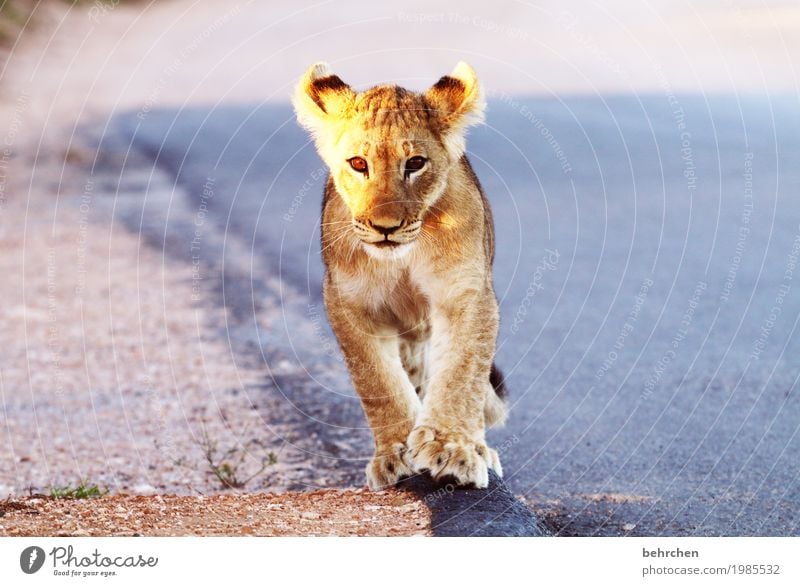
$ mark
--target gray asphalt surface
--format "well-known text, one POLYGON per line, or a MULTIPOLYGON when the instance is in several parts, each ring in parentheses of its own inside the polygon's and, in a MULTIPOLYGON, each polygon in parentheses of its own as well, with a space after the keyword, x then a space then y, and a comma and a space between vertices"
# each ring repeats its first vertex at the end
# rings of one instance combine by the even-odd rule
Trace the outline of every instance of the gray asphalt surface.
MULTIPOLYGON (((507 427, 489 436, 501 453, 508 485, 544 516, 553 531, 565 535, 800 535, 800 409, 797 323, 800 312, 800 178, 800 118, 795 97, 710 95, 524 99, 490 95, 487 125, 471 131, 468 152, 493 206, 498 238, 495 279, 503 315, 497 361, 506 374, 513 408, 507 427)), ((203 250, 203 261, 222 270, 231 245, 250 251, 281 283, 288 300, 281 320, 265 325, 252 316, 263 303, 262 268, 220 282, 221 301, 232 307, 230 341, 259 348, 288 411, 303 431, 293 441, 300 446, 305 435, 321 440, 304 449, 328 469, 333 482, 361 484, 364 461, 371 448, 365 422, 327 328, 321 306, 318 220, 325 170, 287 105, 256 104, 121 115, 104 139, 105 148, 131 147, 173 175, 193 206, 207 205, 207 221, 225 236, 220 248, 203 250), (292 376, 278 374, 273 365, 280 358, 297 366, 292 376)), ((188 253, 191 232, 165 216, 159 224, 179 252, 188 253)), ((146 206, 138 224, 146 229, 150 212, 146 206)))

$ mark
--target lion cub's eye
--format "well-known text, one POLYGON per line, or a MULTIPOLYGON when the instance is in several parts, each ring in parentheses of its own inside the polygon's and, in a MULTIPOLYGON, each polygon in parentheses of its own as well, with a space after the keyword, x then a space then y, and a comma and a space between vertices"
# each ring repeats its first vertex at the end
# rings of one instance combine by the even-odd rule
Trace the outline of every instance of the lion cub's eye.
POLYGON ((420 170, 426 165, 427 159, 421 156, 414 156, 407 160, 405 164, 405 173, 407 174, 415 172, 420 170))
POLYGON ((348 160, 348 161, 352 169, 360 173, 365 174, 368 172, 368 166, 367 162, 364 158, 358 157, 354 157, 348 160))

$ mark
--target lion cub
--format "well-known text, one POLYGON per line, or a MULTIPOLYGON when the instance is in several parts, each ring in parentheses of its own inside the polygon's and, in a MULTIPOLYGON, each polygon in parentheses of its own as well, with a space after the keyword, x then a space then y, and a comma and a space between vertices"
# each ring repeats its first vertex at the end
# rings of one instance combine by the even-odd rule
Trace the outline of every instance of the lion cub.
POLYGON ((434 478, 482 488, 488 485, 488 469, 502 475, 498 454, 485 443, 485 426, 502 423, 506 415, 501 376, 493 364, 499 317, 491 270, 494 251, 493 223, 489 205, 465 154, 465 128, 482 120, 484 104, 474 70, 463 61, 422 95, 393 85, 383 85, 358 93, 331 72, 326 64, 315 64, 303 75, 293 100, 299 122, 312 133, 320 155, 330 170, 324 197, 322 220, 322 249, 325 266, 324 299, 329 321, 336 335, 374 435, 376 452, 365 470, 370 488, 381 489, 415 472, 428 471, 434 478))

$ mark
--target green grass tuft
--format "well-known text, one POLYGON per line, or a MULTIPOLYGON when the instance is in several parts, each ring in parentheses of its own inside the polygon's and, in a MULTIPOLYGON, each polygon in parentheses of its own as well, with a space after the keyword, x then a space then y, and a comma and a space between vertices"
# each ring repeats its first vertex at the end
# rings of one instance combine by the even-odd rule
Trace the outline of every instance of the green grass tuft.
POLYGON ((101 489, 96 485, 83 481, 77 486, 50 487, 50 497, 54 499, 91 499, 101 497, 108 493, 108 489, 101 489))

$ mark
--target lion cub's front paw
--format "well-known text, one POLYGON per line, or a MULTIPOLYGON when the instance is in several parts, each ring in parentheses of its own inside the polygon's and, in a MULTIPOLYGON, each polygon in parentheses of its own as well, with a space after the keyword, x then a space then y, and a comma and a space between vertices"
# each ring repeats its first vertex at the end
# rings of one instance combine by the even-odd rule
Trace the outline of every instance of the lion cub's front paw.
POLYGON ((503 475, 497 453, 483 442, 474 440, 464 433, 438 430, 428 426, 421 426, 414 429, 409 436, 407 443, 414 470, 419 472, 428 471, 434 479, 440 480, 451 477, 460 485, 471 485, 477 488, 486 488, 488 484, 488 469, 492 469, 499 475, 503 475))
POLYGON ((366 473, 368 485, 371 490, 380 490, 395 485, 400 479, 411 476, 413 473, 407 461, 407 457, 406 446, 401 443, 395 443, 388 449, 377 452, 370 461, 366 469, 366 473))

